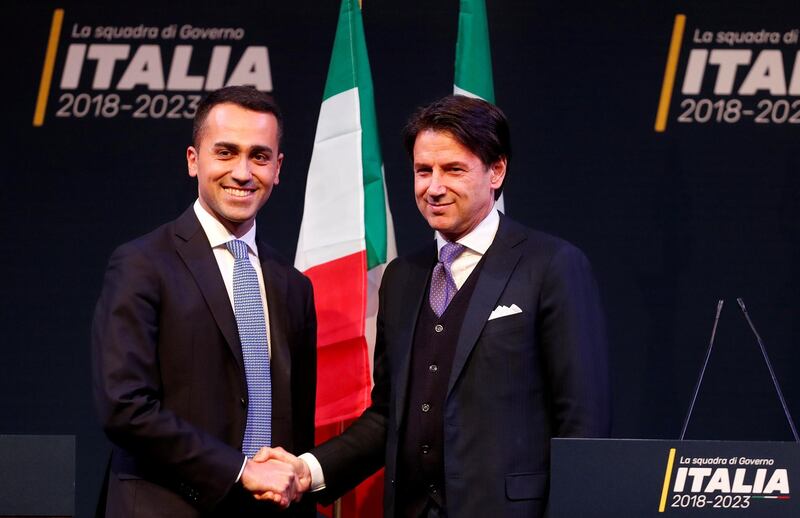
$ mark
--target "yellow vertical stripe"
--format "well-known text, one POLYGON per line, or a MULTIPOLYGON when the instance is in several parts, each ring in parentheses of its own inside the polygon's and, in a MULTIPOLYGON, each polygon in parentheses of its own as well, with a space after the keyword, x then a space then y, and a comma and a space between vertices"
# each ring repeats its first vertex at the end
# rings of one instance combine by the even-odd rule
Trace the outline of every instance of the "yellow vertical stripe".
POLYGON ((35 111, 33 121, 33 126, 38 127, 43 126, 53 72, 60 33, 63 21, 64 9, 56 9, 53 14, 49 39, 45 57, 35 111))
POLYGON ((677 14, 675 19, 668 56, 662 87, 655 125, 655 132, 665 132, 677 67, 682 41, 683 34, 685 27, 686 16, 682 14, 677 14))
POLYGON ((659 513, 663 513, 665 510, 669 489, 676 450, 675 448, 671 448, 669 452, 668 461, 664 479, 661 498, 659 508, 659 513))

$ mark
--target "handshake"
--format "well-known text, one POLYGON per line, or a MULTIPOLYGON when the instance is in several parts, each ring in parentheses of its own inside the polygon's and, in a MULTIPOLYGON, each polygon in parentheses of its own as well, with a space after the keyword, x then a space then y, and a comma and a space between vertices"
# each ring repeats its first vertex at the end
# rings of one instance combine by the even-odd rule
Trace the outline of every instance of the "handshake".
POLYGON ((257 500, 270 501, 284 508, 288 507, 291 503, 300 501, 302 494, 308 491, 311 485, 311 473, 307 464, 301 459, 280 448, 262 447, 253 458, 247 460, 241 478, 241 483, 257 500))

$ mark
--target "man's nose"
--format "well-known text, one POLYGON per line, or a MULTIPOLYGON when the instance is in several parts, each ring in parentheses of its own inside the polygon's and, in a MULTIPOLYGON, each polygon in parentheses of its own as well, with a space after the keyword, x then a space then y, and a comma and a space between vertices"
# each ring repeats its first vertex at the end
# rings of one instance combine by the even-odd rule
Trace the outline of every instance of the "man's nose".
POLYGON ((232 168, 231 175, 235 180, 241 183, 249 182, 252 176, 251 167, 250 161, 245 157, 241 157, 232 168))
POLYGON ((428 195, 436 197, 440 196, 446 193, 446 189, 442 180, 443 180, 440 172, 434 170, 431 175, 431 180, 427 190, 428 195))

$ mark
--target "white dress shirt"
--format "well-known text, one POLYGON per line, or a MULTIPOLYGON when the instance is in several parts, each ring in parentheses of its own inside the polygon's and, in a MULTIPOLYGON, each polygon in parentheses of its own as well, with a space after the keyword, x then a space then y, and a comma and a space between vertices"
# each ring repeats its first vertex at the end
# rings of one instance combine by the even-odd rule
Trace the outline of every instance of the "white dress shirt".
MULTIPOLYGON (((478 263, 491 245, 496 235, 500 220, 498 210, 493 207, 485 218, 470 232, 455 242, 465 246, 464 250, 453 262, 451 266, 451 272, 457 288, 461 288, 478 263)), ((448 241, 437 231, 435 235, 438 253, 441 253, 441 249, 448 241)))
POLYGON ((254 222, 250 230, 239 239, 229 231, 196 200, 193 208, 196 214, 211 246, 226 288, 232 308, 234 307, 233 286, 233 271, 235 259, 232 253, 227 249, 226 242, 237 239, 245 242, 248 247, 248 257, 257 274, 260 295, 264 312, 268 345, 271 355, 271 346, 268 307, 261 265, 258 256, 258 251, 255 240, 256 232, 256 223, 254 222))
MULTIPOLYGON (((226 288, 232 308, 234 308, 233 281, 233 272, 235 260, 233 254, 227 249, 226 242, 237 239, 245 242, 248 247, 248 257, 257 274, 260 295, 264 312, 268 349, 271 358, 271 346, 269 318, 267 301, 261 265, 258 256, 258 251, 255 240, 256 232, 256 223, 254 222, 250 230, 242 236, 238 238, 229 231, 212 215, 201 205, 198 199, 193 206, 194 211, 204 231, 211 246, 226 288)), ((247 461, 246 456, 235 482, 239 482, 247 461)))

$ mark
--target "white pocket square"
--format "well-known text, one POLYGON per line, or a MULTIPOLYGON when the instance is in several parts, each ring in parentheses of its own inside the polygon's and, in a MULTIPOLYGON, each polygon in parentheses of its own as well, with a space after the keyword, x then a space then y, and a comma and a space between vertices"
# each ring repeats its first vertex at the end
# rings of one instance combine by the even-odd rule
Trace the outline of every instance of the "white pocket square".
POLYGON ((491 320, 512 315, 523 312, 515 303, 510 306, 498 305, 492 312, 487 320, 491 320))

